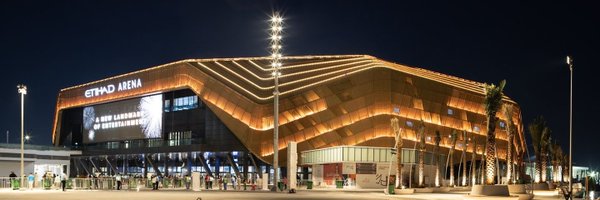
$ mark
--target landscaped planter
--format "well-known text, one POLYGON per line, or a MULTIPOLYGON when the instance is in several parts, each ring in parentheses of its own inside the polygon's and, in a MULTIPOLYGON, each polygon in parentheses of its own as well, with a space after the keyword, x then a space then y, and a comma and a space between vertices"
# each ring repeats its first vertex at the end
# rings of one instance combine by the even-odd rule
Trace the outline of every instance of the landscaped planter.
POLYGON ((43 184, 43 188, 46 190, 50 190, 52 186, 52 179, 48 178, 45 178, 42 180, 43 184))
POLYGON ((389 184, 387 190, 388 188, 387 193, 388 194, 395 194, 395 185, 393 184, 389 184))
POLYGON ((12 179, 11 181, 12 189, 15 190, 19 190, 20 188, 20 179, 12 179))
POLYGON ((340 189, 343 188, 343 181, 339 180, 336 180, 336 188, 340 189))
POLYGON ((510 196, 508 186, 506 185, 474 185, 469 195, 472 196, 497 196, 508 197, 510 196))

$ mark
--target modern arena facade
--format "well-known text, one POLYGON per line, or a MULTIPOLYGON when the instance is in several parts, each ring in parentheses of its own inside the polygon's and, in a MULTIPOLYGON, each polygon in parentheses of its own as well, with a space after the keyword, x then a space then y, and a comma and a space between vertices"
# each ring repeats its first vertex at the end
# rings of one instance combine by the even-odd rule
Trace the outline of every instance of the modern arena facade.
MULTIPOLYGON (((212 174, 234 173, 242 177, 249 177, 248 173, 266 172, 273 159, 273 96, 274 82, 271 74, 270 57, 187 59, 63 89, 58 94, 52 139, 55 146, 67 146, 82 150, 82 155, 71 157, 71 176, 98 173, 106 173, 181 175, 191 171, 212 174)), ((397 117, 403 130, 404 148, 414 148, 418 124, 424 123, 428 152, 433 149, 436 130, 442 134, 441 153, 446 155, 451 146, 449 134, 454 130, 467 132, 467 139, 459 133, 456 149, 458 155, 462 152, 464 139, 477 141, 478 145, 468 144, 465 156, 454 156, 455 164, 459 165, 460 157, 470 158, 475 151, 477 161, 481 160, 487 129, 483 106, 484 84, 423 69, 390 62, 366 55, 338 55, 334 56, 296 56, 284 57, 280 75, 279 165, 286 163, 286 150, 288 142, 297 142, 298 152, 308 152, 335 147, 392 147, 395 139, 390 126, 390 118, 397 117)), ((514 157, 522 159, 526 147, 519 106, 505 95, 502 103, 514 105, 513 125, 516 129, 513 151, 514 157)), ((500 125, 496 128, 498 160, 505 160, 507 145, 506 120, 499 111, 500 125)), ((309 179, 316 163, 307 163, 302 153, 299 172, 302 179, 309 179)), ((340 177, 344 175, 336 170, 340 177)))

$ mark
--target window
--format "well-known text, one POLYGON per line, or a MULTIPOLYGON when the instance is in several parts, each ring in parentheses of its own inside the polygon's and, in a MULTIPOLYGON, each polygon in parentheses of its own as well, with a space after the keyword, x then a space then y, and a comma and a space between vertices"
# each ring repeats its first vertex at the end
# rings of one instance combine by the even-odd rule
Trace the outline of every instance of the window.
POLYGON ((480 130, 481 129, 477 126, 474 126, 473 128, 474 132, 479 132, 480 130))
POLYGON ((449 108, 447 111, 448 116, 449 115, 453 115, 453 110, 449 108))
POLYGON ((501 121, 500 120, 499 125, 503 130, 504 128, 505 130, 506 126, 505 122, 501 121))
POLYGON ((169 138, 169 146, 190 145, 188 144, 191 144, 191 138, 192 132, 190 131, 185 131, 181 132, 170 132, 169 135, 168 140, 169 138))
MULTIPOLYGON (((198 97, 194 95, 195 96, 190 96, 177 98, 173 99, 173 105, 171 109, 173 111, 178 111, 194 109, 198 107, 198 97)), ((165 101, 165 111, 168 112, 167 109, 169 108, 167 105, 168 101, 169 100, 165 101)))
POLYGON ((406 121, 406 125, 409 127, 413 127, 413 123, 410 121, 406 121))
POLYGON ((170 103, 172 101, 168 100, 165 100, 164 105, 164 112, 169 112, 171 110, 170 103))
POLYGON ((395 106, 393 111, 395 114, 399 114, 400 112, 400 108, 396 107, 395 106))

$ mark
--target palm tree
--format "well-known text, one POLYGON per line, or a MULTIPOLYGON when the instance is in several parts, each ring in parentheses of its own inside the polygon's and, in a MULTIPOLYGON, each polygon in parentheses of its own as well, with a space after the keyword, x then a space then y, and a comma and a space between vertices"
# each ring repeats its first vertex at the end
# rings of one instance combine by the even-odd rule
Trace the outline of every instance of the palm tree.
POLYGON ((513 106, 510 104, 505 104, 504 109, 504 113, 506 120, 506 129, 508 141, 506 158, 507 168, 506 176, 507 178, 507 184, 509 184, 513 181, 511 181, 513 171, 512 148, 514 136, 513 127, 514 127, 512 118, 513 114, 513 106))
POLYGON ((506 81, 502 80, 498 86, 491 84, 484 84, 484 94, 485 92, 484 105, 486 114, 487 122, 487 128, 486 151, 486 173, 485 184, 490 185, 494 184, 496 169, 496 165, 495 161, 496 155, 496 139, 495 130, 498 119, 496 116, 497 111, 501 108, 502 102, 503 91, 506 81))
POLYGON ((482 147, 483 149, 484 147, 482 154, 481 153, 480 168, 480 183, 483 184, 485 183, 485 162, 486 162, 485 158, 486 152, 485 153, 485 148, 487 145, 487 144, 482 147))
POLYGON ((466 164, 466 159, 467 161, 466 153, 468 142, 467 136, 467 132, 463 130, 463 148, 462 155, 461 157, 463 158, 462 163, 462 181, 461 185, 464 186, 468 185, 467 184, 467 180, 466 173, 467 175, 466 164))
POLYGON ((472 150, 473 150, 472 154, 471 165, 471 174, 470 174, 472 181, 471 185, 475 185, 476 183, 476 164, 475 166, 476 161, 475 161, 477 154, 477 141, 473 136, 474 144, 472 150))
POLYGON ((419 136, 420 140, 419 145, 419 163, 418 167, 419 179, 419 187, 423 187, 424 185, 424 162, 425 156, 424 158, 425 152, 425 136, 424 127, 425 129, 424 123, 422 120, 419 129, 419 136))
POLYGON ((434 139, 435 144, 433 152, 434 152, 434 157, 435 175, 435 186, 438 187, 440 186, 440 181, 439 172, 440 174, 439 165, 439 147, 441 140, 440 132, 438 131, 436 131, 436 135, 434 139))
POLYGON ((542 116, 540 116, 533 121, 528 127, 532 139, 533 147, 536 158, 535 172, 534 179, 536 183, 545 182, 545 176, 546 158, 547 150, 549 145, 550 135, 550 129, 547 127, 546 122, 542 116))
POLYGON ((554 142, 551 146, 552 164, 552 172, 553 170, 552 176, 553 182, 560 182, 561 179, 560 178, 559 167, 561 163, 561 159, 563 158, 563 152, 561 147, 560 144, 559 145, 555 139, 554 142))
POLYGON ((571 181, 571 175, 569 169, 569 164, 568 159, 569 161, 569 156, 568 154, 564 154, 562 161, 563 161, 562 164, 562 182, 571 181))
POLYGON ((449 158, 450 166, 449 164, 450 170, 450 185, 451 187, 454 186, 454 162, 453 156, 456 144, 457 134, 455 130, 452 130, 450 137, 451 141, 451 147, 449 151, 449 158))
POLYGON ((401 149, 403 144, 402 135, 401 136, 402 130, 399 125, 399 121, 398 118, 394 117, 391 120, 391 127, 395 137, 395 147, 397 152, 396 155, 397 160, 396 175, 396 182, 395 180, 396 189, 401 189, 402 185, 402 168, 403 166, 401 161, 402 157, 402 151, 401 149))

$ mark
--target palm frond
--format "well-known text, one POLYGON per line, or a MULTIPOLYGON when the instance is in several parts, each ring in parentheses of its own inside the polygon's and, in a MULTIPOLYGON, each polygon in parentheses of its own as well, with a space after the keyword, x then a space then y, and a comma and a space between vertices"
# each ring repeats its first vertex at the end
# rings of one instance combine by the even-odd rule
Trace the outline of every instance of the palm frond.
POLYGON ((505 80, 502 80, 497 86, 493 84, 484 84, 484 92, 485 94, 484 103, 486 114, 489 116, 495 116, 497 112, 500 108, 502 106, 502 102, 503 90, 505 86, 506 82, 505 80))

